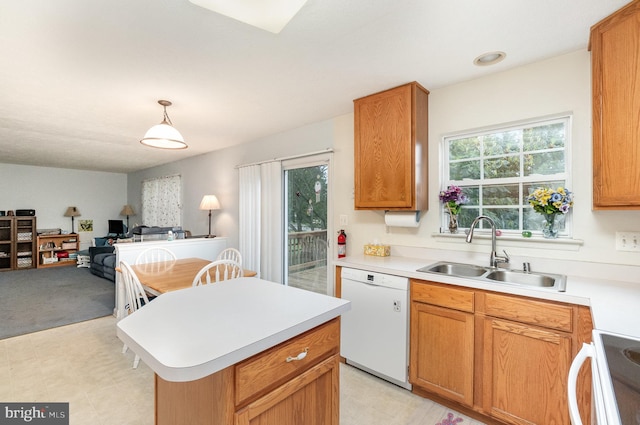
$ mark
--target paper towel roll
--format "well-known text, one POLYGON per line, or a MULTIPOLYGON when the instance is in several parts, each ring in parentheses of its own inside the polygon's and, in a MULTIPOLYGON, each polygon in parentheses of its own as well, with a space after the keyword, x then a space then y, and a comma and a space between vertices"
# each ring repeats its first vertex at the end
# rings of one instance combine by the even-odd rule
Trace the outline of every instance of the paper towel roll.
POLYGON ((412 227, 414 228, 419 226, 419 211, 413 211, 409 212, 385 212, 385 223, 387 226, 400 227, 412 227))

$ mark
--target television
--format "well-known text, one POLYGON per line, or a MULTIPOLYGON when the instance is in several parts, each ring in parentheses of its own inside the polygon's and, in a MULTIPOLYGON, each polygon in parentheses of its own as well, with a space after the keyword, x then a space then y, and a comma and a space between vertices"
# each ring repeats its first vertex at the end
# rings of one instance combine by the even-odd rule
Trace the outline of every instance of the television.
POLYGON ((108 232, 111 236, 111 234, 118 235, 124 235, 125 233, 124 224, 122 220, 108 220, 108 232))

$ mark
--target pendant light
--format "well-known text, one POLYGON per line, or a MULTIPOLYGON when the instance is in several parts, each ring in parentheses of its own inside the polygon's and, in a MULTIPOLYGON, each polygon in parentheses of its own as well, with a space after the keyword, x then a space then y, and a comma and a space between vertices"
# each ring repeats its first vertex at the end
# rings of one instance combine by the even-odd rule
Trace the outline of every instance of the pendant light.
POLYGON ((180 133, 174 128, 165 108, 172 105, 171 101, 163 100, 158 100, 158 103, 164 107, 164 117, 161 123, 150 128, 146 133, 144 137, 139 143, 152 147, 166 149, 184 149, 188 147, 180 133))

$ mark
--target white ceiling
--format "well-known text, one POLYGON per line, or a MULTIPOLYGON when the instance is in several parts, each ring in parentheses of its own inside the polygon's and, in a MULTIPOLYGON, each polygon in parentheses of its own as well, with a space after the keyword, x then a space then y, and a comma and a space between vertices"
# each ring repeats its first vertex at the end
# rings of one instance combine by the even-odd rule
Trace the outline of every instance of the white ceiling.
POLYGON ((430 90, 587 47, 590 26, 630 1, 621 0, 310 0, 279 34, 270 33, 194 5, 187 0, 0 0, 0 162, 118 172, 130 172, 242 143, 351 112, 353 99, 415 80, 430 90), (169 116, 190 147, 183 151, 166 151, 145 147, 138 142, 149 127, 162 121, 162 107, 156 103, 158 99, 170 99, 169 116), (492 67, 477 67, 471 63, 478 54, 498 50, 507 52, 507 59, 492 67))

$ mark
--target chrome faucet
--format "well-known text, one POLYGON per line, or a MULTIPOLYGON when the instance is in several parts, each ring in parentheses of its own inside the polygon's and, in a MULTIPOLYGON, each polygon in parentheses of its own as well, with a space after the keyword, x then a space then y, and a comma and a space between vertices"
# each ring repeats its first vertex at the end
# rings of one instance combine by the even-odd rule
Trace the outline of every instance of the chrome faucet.
POLYGON ((498 256, 496 250, 496 228, 494 220, 487 216, 477 216, 473 221, 470 226, 466 239, 467 244, 472 242, 473 234, 475 228, 479 221, 484 219, 489 222, 491 229, 492 240, 491 241, 492 245, 490 257, 490 267, 497 268, 498 264, 502 263, 509 264, 509 256, 506 251, 503 250, 505 257, 498 256))

